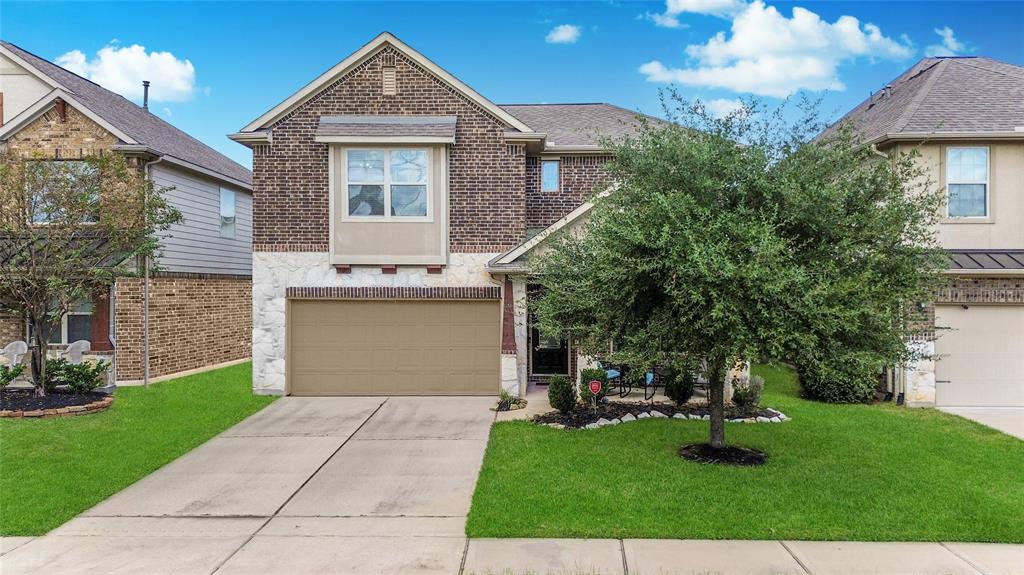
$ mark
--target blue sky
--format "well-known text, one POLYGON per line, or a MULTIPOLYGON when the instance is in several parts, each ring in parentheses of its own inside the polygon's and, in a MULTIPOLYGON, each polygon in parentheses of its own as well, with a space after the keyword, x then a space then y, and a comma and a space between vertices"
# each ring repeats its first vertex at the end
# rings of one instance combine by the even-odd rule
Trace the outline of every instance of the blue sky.
POLYGON ((0 12, 0 36, 46 58, 60 62, 114 90, 138 100, 138 84, 144 77, 154 82, 151 108, 164 118, 248 167, 250 151, 226 138, 382 31, 390 31, 496 103, 571 102, 604 102, 659 115, 658 88, 675 82, 685 95, 715 102, 716 109, 727 110, 736 98, 758 94, 771 104, 784 93, 803 88, 824 97, 824 112, 837 117, 927 54, 982 55, 1024 66, 1024 2, 789 2, 733 0, 669 0, 665 2, 557 2, 399 3, 150 2, 141 4, 82 2, 4 2, 0 12))

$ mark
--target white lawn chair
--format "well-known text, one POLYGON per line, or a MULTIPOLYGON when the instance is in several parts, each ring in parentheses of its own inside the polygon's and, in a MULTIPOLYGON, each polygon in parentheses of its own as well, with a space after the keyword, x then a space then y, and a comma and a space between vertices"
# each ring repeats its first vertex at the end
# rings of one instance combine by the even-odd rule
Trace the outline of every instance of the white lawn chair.
POLYGON ((68 362, 74 365, 79 365, 83 363, 85 354, 90 352, 91 348, 91 343, 87 340, 79 340, 69 344, 63 353, 67 356, 68 362))
POLYGON ((16 365, 20 363, 28 351, 27 343, 23 341, 14 341, 5 346, 0 354, 5 358, 8 365, 16 365))

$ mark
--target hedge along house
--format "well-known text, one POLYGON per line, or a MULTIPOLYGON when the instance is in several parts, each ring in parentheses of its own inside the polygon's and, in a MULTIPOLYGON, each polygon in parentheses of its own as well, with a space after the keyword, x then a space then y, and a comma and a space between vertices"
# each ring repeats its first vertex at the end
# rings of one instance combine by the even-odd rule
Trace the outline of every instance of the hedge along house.
POLYGON ((254 230, 253 277, 253 382, 255 393, 307 395, 464 394, 496 395, 501 387, 517 394, 555 374, 576 375, 579 363, 570 342, 545 338, 532 326, 525 303, 530 288, 522 262, 543 239, 587 211, 584 201, 601 183, 601 165, 610 159, 598 136, 618 137, 636 128, 636 113, 606 104, 496 105, 393 36, 383 33, 231 137, 253 149, 254 230))
MULTIPOLYGON (((168 201, 183 213, 183 221, 161 235, 161 255, 153 262, 148 289, 140 277, 120 277, 108 291, 82 302, 63 319, 60 336, 51 343, 58 345, 81 339, 89 340, 94 352, 116 353, 116 376, 119 383, 133 382, 245 359, 251 354, 251 172, 125 98, 10 43, 0 41, 0 147, 27 157, 39 155, 46 162, 70 162, 94 154, 123 153, 150 177, 157 187, 174 187, 166 193, 168 201)), ((0 317, 0 346, 28 335, 23 317, 0 317)))
POLYGON ((935 357, 909 366, 888 384, 895 395, 904 397, 908 405, 951 407, 1024 407, 1024 68, 981 57, 925 58, 848 113, 841 121, 846 121, 882 153, 917 151, 928 178, 945 190, 947 200, 937 231, 942 247, 949 252, 948 282, 933 302, 919 303, 927 315, 926 328, 914 344, 935 357))

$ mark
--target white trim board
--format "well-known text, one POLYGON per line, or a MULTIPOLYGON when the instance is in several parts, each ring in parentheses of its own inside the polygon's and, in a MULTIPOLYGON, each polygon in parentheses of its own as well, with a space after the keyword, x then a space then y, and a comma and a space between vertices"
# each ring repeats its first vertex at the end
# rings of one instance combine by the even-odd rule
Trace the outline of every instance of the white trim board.
POLYGON ((388 32, 384 32, 303 87, 276 106, 243 128, 239 134, 251 132, 267 127, 292 111, 349 71, 362 63, 375 54, 386 45, 390 45, 407 57, 433 74, 441 80, 467 97, 497 118, 522 132, 534 131, 519 120, 419 53, 388 32))

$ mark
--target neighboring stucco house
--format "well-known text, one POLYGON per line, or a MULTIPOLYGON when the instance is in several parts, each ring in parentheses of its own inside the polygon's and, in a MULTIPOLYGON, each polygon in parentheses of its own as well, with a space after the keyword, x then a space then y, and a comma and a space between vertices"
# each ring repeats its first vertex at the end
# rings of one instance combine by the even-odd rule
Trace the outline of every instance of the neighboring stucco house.
POLYGON ((253 383, 256 393, 310 395, 409 394, 496 394, 502 388, 517 394, 555 374, 576 375, 578 362, 569 342, 540 337, 526 314, 527 282, 521 262, 543 237, 582 212, 583 200, 594 191, 609 153, 599 145, 600 136, 617 137, 636 129, 636 113, 606 104, 497 106, 390 34, 385 32, 231 137, 253 149, 253 383))
MULTIPOLYGON (((126 155, 160 187, 175 187, 166 193, 169 202, 183 213, 183 221, 161 235, 161 253, 155 262, 148 297, 148 376, 157 377, 248 358, 251 352, 251 172, 125 98, 10 43, 0 41, 0 146, 11 152, 41 157, 48 161, 72 161, 88 155, 113 152, 126 155)), ((143 379, 146 370, 143 283, 139 277, 120 277, 108 292, 82 302, 64 319, 56 345, 88 339, 95 352, 115 351, 117 380, 124 383, 143 379)), ((25 321, 19 317, 0 318, 0 346, 28 335, 25 321)))
POLYGON ((951 254, 947 285, 932 303, 923 304, 930 328, 920 344, 937 359, 917 363, 891 382, 895 394, 904 394, 908 405, 955 407, 992 406, 1024 407, 1024 68, 981 57, 925 58, 847 114, 841 121, 849 121, 860 134, 884 153, 917 149, 932 181, 944 189, 947 199, 937 233, 942 245, 951 254))

